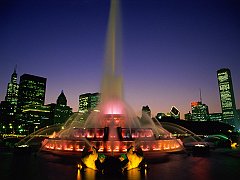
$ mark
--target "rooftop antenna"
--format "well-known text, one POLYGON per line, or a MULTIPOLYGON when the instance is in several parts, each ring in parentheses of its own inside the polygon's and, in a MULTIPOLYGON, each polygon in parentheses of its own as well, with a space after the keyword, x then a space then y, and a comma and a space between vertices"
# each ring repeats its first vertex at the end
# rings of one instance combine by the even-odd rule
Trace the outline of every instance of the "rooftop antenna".
POLYGON ((14 73, 16 73, 17 67, 17 63, 14 68, 14 73))
POLYGON ((202 99, 201 88, 199 89, 200 95, 200 102, 202 102, 202 99))

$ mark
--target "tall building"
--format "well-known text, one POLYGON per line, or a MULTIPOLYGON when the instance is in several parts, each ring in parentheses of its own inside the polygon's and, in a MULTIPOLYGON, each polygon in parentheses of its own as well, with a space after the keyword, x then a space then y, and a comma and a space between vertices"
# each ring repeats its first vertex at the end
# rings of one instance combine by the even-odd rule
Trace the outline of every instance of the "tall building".
POLYGON ((176 119, 180 119, 180 111, 174 106, 173 105, 170 111, 170 115, 176 119))
POLYGON ((16 125, 15 121, 15 117, 13 108, 12 104, 9 103, 11 102, 5 101, 1 101, 0 106, 0 133, 14 133, 14 130, 16 125))
POLYGON ((148 105, 147 106, 143 106, 142 109, 142 116, 144 113, 147 114, 150 118, 151 116, 151 110, 148 105))
POLYGON ((40 106, 44 106, 45 99, 46 85, 46 78, 28 74, 23 74, 20 78, 19 89, 18 96, 17 113, 17 117, 20 122, 21 126, 22 125, 28 126, 39 121, 40 119, 37 115, 32 119, 33 118, 29 119, 31 117, 31 113, 29 113, 35 110, 33 109, 40 109, 40 111, 45 111, 43 107, 40 106))
POLYGON ((161 120, 161 119, 166 117, 165 113, 161 112, 159 112, 158 114, 157 112, 156 119, 161 120))
POLYGON ((33 104, 40 105, 44 105, 45 100, 46 84, 46 78, 41 77, 28 74, 23 74, 20 78, 19 88, 18 103, 18 109, 21 109, 22 111, 23 106, 33 104))
POLYGON ((204 104, 200 101, 196 102, 192 102, 191 105, 192 114, 191 117, 192 121, 207 121, 209 118, 209 113, 208 106, 205 104, 204 104))
POLYGON ((19 86, 17 83, 17 77, 16 68, 15 66, 14 71, 11 76, 10 82, 8 83, 6 96, 5 97, 5 101, 2 101, 0 104, 0 124, 4 127, 2 132, 7 133, 14 133, 16 128, 16 118, 15 118, 17 106, 18 94, 18 90, 19 86))
POLYGON ((222 113, 210 113, 209 116, 209 120, 212 121, 218 121, 222 122, 222 113))
POLYGON ((61 92, 57 99, 57 104, 60 106, 66 106, 67 104, 67 100, 65 95, 63 91, 61 91, 61 92))
POLYGON ((237 122, 237 114, 235 101, 233 87, 232 81, 231 74, 230 70, 226 68, 222 68, 224 69, 220 69, 217 71, 217 75, 219 90, 221 105, 223 121, 224 122, 235 126, 237 122))
POLYGON ((51 125, 52 123, 49 117, 50 117, 50 107, 48 106, 37 104, 28 104, 30 105, 25 105, 21 114, 22 121, 19 125, 23 126, 22 127, 21 129, 24 129, 24 134, 29 134, 39 129, 48 125, 51 125))
POLYGON ((79 97, 79 110, 77 111, 82 112, 87 112, 93 110, 98 104, 100 100, 100 93, 84 93, 86 94, 81 94, 79 97))
POLYGON ((16 68, 15 66, 13 74, 11 75, 11 79, 9 83, 8 84, 7 89, 7 93, 5 97, 5 101, 9 102, 12 107, 14 113, 16 113, 17 105, 18 96, 18 92, 19 86, 17 82, 17 77, 16 68))
POLYGON ((184 119, 188 121, 191 121, 192 119, 192 115, 190 111, 188 113, 184 114, 184 119))
POLYGON ((56 103, 52 103, 46 106, 50 106, 51 108, 50 119, 52 124, 60 124, 65 123, 68 118, 71 114, 72 116, 72 107, 71 109, 68 105, 67 107, 67 100, 65 95, 63 91, 62 91, 60 95, 58 97, 56 103))

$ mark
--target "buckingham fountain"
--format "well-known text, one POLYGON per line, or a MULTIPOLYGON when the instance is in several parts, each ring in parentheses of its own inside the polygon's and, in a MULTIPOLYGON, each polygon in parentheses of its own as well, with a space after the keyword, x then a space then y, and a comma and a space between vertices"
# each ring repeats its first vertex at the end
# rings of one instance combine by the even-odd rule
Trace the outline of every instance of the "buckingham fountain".
POLYGON ((117 0, 112 0, 111 4, 107 38, 107 45, 105 59, 105 66, 102 83, 101 92, 101 99, 99 104, 84 121, 85 123, 81 123, 81 116, 77 112, 67 120, 63 129, 56 133, 50 138, 44 140, 42 144, 42 151, 49 151, 61 154, 61 153, 70 154, 77 153, 81 154, 86 146, 93 146, 97 148, 99 152, 112 155, 116 155, 120 153, 126 152, 131 145, 135 148, 140 147, 146 156, 149 154, 158 156, 157 155, 162 152, 169 152, 180 151, 183 149, 181 140, 171 137, 171 134, 158 123, 146 114, 145 114, 140 118, 136 116, 129 105, 125 101, 123 97, 123 81, 119 68, 120 55, 118 54, 120 50, 118 42, 119 37, 118 32, 120 30, 118 16, 119 12, 117 0))
MULTIPOLYGON (((160 157, 162 153, 182 151, 184 149, 182 141, 175 137, 156 120, 145 114, 140 117, 136 116, 134 112, 124 99, 123 94, 123 79, 120 70, 119 64, 121 55, 120 51, 119 32, 120 28, 118 0, 112 0, 111 3, 107 37, 107 45, 105 57, 105 63, 101 89, 101 97, 99 105, 83 120, 83 117, 81 113, 74 113, 65 123, 60 130, 56 131, 50 136, 44 139, 41 146, 41 151, 48 152, 60 155, 77 155, 82 156, 85 152, 86 148, 91 147, 97 155, 100 153, 106 156, 118 157, 129 152, 129 150, 135 150, 140 149, 143 153, 144 158, 155 158, 160 157)), ((95 161, 97 157, 95 153, 95 161)), ((90 169, 93 166, 89 165, 90 169)))

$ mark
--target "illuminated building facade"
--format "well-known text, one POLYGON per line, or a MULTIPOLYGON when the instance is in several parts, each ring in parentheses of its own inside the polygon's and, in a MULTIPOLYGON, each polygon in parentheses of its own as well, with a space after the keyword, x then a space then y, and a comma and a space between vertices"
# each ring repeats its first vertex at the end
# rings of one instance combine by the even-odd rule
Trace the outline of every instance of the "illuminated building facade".
POLYGON ((19 86, 17 83, 17 77, 16 68, 15 66, 13 74, 11 76, 10 82, 8 83, 6 96, 5 97, 5 101, 2 101, 0 104, 0 124, 1 126, 0 131, 4 133, 14 133, 15 125, 15 118, 17 106, 18 94, 18 90, 19 86))
POLYGON ((42 105, 38 104, 31 104, 23 106, 22 117, 24 119, 24 123, 21 123, 22 126, 25 132, 24 134, 32 133, 40 128, 53 124, 50 121, 50 114, 51 110, 49 106, 42 105))
POLYGON ((217 70, 217 74, 219 90, 221 105, 223 120, 223 122, 233 125, 236 125, 237 117, 235 100, 234 95, 233 86, 232 82, 231 73, 229 69, 225 68, 217 70))
POLYGON ((5 101, 1 101, 0 106, 0 133, 14 133, 15 119, 14 112, 12 104, 9 103, 11 102, 5 101))
POLYGON ((197 102, 192 102, 191 105, 192 114, 191 117, 192 121, 207 121, 209 118, 209 112, 208 107, 205 103, 204 105, 201 101, 197 102))
POLYGON ((22 111, 23 106, 33 104, 40 105, 44 105, 45 100, 46 84, 46 78, 41 77, 28 74, 23 74, 20 78, 19 88, 18 105, 18 109, 21 109, 22 111))
POLYGON ((79 112, 84 112, 84 113, 92 110, 97 106, 100 100, 100 93, 88 93, 84 94, 81 94, 79 97, 79 112))
POLYGON ((24 74, 20 77, 19 90, 18 94, 17 113, 18 117, 17 117, 20 122, 21 125, 26 126, 30 126, 37 123, 42 119, 37 116, 31 114, 30 112, 37 112, 38 109, 42 112, 44 108, 40 106, 44 106, 45 99, 46 85, 46 78, 41 77, 28 74, 24 74))
POLYGON ((176 119, 180 119, 180 111, 174 106, 173 105, 170 111, 171 118, 172 117, 174 117, 176 119))
POLYGON ((17 82, 17 77, 16 68, 14 68, 14 71, 12 75, 11 74, 11 79, 9 83, 8 84, 7 89, 7 93, 5 97, 5 101, 9 102, 13 109, 13 112, 16 113, 17 105, 18 96, 18 92, 19 86, 17 82))
POLYGON ((209 120, 212 121, 222 121, 223 117, 222 119, 222 113, 210 113, 209 116, 209 120))

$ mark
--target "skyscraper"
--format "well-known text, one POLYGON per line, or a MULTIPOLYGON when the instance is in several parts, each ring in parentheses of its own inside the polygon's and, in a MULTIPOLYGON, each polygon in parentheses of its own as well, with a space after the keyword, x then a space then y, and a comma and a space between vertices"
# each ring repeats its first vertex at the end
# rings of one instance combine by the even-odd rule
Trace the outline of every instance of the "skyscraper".
POLYGON ((72 115, 72 107, 71 109, 68 105, 67 107, 67 100, 65 95, 63 91, 62 91, 60 95, 59 95, 57 99, 56 103, 57 104, 53 103, 46 105, 51 107, 50 118, 48 119, 52 120, 51 124, 60 124, 66 122, 67 118, 71 115, 72 115))
POLYGON ((223 120, 226 123, 236 126, 237 120, 236 106, 235 101, 233 87, 231 75, 230 69, 225 68, 217 70, 217 74, 219 90, 221 105, 223 120))
POLYGON ((12 107, 14 113, 16 113, 17 106, 18 94, 19 85, 17 83, 17 77, 16 68, 15 66, 13 74, 11 75, 11 79, 9 83, 8 84, 7 89, 7 93, 5 97, 5 101, 9 102, 9 103, 12 107))
POLYGON ((89 110, 93 110, 98 104, 100 100, 100 94, 98 93, 87 93, 85 94, 81 94, 79 97, 79 112, 88 112, 89 110))
POLYGON ((191 117, 192 121, 207 121, 209 118, 209 112, 208 107, 205 103, 204 105, 201 101, 197 102, 192 102, 191 105, 192 115, 191 117))
POLYGON ((11 102, 5 101, 1 101, 0 106, 0 133, 14 133, 14 128, 12 127, 16 127, 15 124, 15 116, 14 112, 13 107, 10 103, 11 102))
POLYGON ((170 111, 170 115, 176 119, 180 119, 180 111, 174 106, 173 105, 170 111))
POLYGON ((150 118, 151 116, 151 111, 148 105, 147 106, 143 106, 142 109, 142 115, 144 113, 148 115, 150 118))
POLYGON ((23 74, 20 78, 19 88, 18 97, 18 103, 17 107, 18 113, 21 113, 23 110, 24 106, 29 105, 44 105, 45 100, 46 82, 46 78, 41 77, 28 74, 23 74))
POLYGON ((28 130, 29 132, 34 131, 42 124, 43 119, 47 121, 48 119, 46 113, 49 113, 49 108, 44 106, 45 99, 46 83, 46 78, 28 74, 23 74, 20 78, 18 97, 17 108, 17 118, 18 122, 26 132, 28 130))

